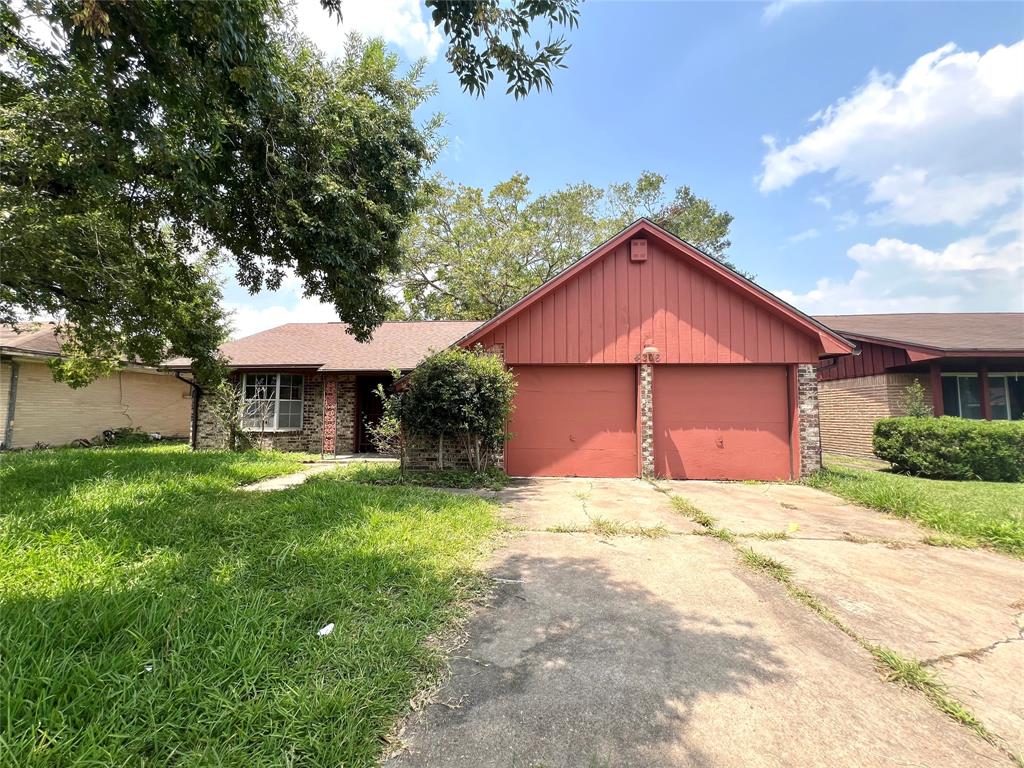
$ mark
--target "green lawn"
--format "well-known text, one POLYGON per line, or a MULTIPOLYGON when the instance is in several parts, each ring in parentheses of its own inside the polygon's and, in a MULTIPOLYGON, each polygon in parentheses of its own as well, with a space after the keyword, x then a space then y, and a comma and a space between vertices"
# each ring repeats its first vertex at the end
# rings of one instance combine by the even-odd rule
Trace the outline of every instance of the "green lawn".
POLYGON ((936 543, 969 546, 987 546, 1024 558, 1024 484, 971 481, 940 481, 882 472, 832 466, 811 477, 807 482, 812 486, 832 492, 847 499, 902 517, 911 518, 940 533, 932 540, 936 543))
POLYGON ((294 489, 264 494, 234 490, 238 484, 293 470, 298 463, 285 454, 193 454, 181 446, 127 449, 42 451, 3 455, 0 466, 0 766, 373 765, 392 726, 413 695, 437 673, 441 653, 426 642, 464 610, 465 599, 480 582, 476 561, 498 524, 493 506, 477 498, 402 486, 379 488, 323 474, 294 489), (333 621, 334 633, 318 638, 317 630, 333 621))

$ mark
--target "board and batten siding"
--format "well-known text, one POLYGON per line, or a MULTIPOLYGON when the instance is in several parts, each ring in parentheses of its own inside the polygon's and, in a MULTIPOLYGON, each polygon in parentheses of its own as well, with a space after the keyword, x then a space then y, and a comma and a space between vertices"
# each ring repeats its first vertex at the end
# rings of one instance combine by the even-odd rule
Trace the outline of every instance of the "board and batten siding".
POLYGON ((501 346, 507 364, 629 364, 638 362, 638 355, 648 346, 657 347, 661 363, 730 364, 735 363, 792 363, 817 362, 817 340, 788 323, 773 311, 752 301, 711 273, 673 256, 662 243, 650 240, 647 261, 631 262, 627 241, 478 339, 485 348, 501 346))
MULTIPOLYGON (((128 370, 100 379, 81 389, 74 389, 63 383, 54 381, 49 366, 44 362, 22 360, 18 360, 18 378, 12 435, 14 448, 32 448, 35 444, 64 445, 80 438, 93 439, 107 429, 136 427, 147 432, 159 432, 165 437, 188 437, 191 404, 189 386, 169 374, 128 370)), ((0 365, 0 430, 6 432, 7 414, 12 362, 4 359, 0 365)), ((0 438, 6 445, 8 436, 4 434, 0 438)))

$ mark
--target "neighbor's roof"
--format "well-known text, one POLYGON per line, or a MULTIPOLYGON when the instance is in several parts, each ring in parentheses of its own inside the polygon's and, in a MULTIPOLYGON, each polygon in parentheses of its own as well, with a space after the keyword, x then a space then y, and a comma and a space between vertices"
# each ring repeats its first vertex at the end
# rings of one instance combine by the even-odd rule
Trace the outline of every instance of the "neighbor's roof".
MULTIPOLYGON (((444 349, 479 325, 479 321, 413 321, 409 322, 386 322, 377 328, 369 342, 361 343, 347 332, 347 326, 342 323, 289 323, 249 336, 228 342, 220 347, 233 367, 244 368, 267 367, 314 368, 325 371, 385 371, 393 369, 407 370, 413 368, 431 352, 444 349)), ((188 368, 188 360, 178 358, 167 363, 171 367, 188 368)))
POLYGON ((0 326, 0 351, 12 353, 38 354, 56 356, 60 354, 60 342, 55 333, 56 324, 52 323, 41 323, 20 323, 13 328, 6 325, 0 326))
POLYGON ((816 316, 817 320, 844 335, 892 343, 896 346, 905 345, 925 347, 949 351, 964 352, 977 351, 981 352, 1024 351, 1024 313, 910 313, 906 314, 825 315, 816 316))

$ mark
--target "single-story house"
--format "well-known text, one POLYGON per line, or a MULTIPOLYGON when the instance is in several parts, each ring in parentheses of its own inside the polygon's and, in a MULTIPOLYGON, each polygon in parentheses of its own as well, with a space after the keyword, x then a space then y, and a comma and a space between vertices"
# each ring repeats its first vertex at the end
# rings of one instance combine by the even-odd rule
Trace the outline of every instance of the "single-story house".
POLYGON ((818 320, 856 344, 854 354, 824 358, 818 366, 821 443, 826 452, 871 457, 873 424, 880 418, 904 415, 906 388, 916 379, 923 387, 934 414, 976 419, 1000 419, 1019 420, 1024 418, 1024 313, 919 313, 816 316, 818 320))
MULTIPOLYGON (((278 450, 328 454, 366 453, 374 451, 366 427, 379 421, 383 403, 375 393, 378 385, 391 386, 395 371, 409 372, 432 351, 446 348, 481 324, 477 321, 426 321, 422 322, 386 322, 377 328, 370 342, 359 343, 342 323, 290 323, 226 343, 220 348, 232 367, 232 374, 247 402, 262 405, 253 409, 253 422, 248 425, 264 447, 278 450)), ((227 447, 227 435, 204 396, 197 397, 193 446, 200 449, 227 447)), ((170 369, 188 370, 188 360, 178 359, 167 362, 170 369)))
MULTIPOLYGON (((367 450, 363 425, 378 406, 370 392, 392 369, 411 370, 428 352, 451 345, 482 346, 499 354, 518 377, 518 388, 503 462, 507 473, 518 476, 670 477, 675 478, 766 479, 796 478, 820 467, 816 367, 821 358, 851 352, 854 344, 646 219, 640 219, 500 314, 483 323, 385 323, 365 345, 355 341, 341 324, 290 324, 229 343, 223 347, 246 398, 270 402, 263 438, 275 447, 329 453, 367 450)), ((225 436, 200 396, 196 412, 195 446, 202 448, 224 445, 225 436)))
POLYGON ((189 433, 190 411, 190 386, 170 373, 143 366, 128 365, 112 375, 97 380, 83 388, 75 389, 54 380, 48 362, 60 355, 60 343, 51 323, 26 323, 15 328, 0 326, 0 443, 5 448, 29 448, 39 445, 64 445, 80 439, 94 440, 106 430, 136 428, 149 433, 159 432, 163 437, 186 437, 189 433))

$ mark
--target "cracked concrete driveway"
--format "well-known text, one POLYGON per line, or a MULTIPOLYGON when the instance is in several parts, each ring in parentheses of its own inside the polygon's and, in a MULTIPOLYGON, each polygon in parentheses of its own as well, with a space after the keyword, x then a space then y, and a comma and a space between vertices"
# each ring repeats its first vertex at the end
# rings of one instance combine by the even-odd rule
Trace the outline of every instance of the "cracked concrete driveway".
POLYGON ((392 768, 430 766, 534 768, 564 766, 954 766, 1009 765, 1009 750, 1024 750, 1022 731, 1020 614, 1024 609, 1024 563, 987 553, 925 548, 918 527, 843 503, 827 494, 799 486, 663 482, 664 493, 641 481, 617 480, 524 480, 496 495, 509 522, 521 528, 492 558, 493 596, 468 624, 468 642, 451 656, 451 678, 401 736, 406 748, 385 763, 392 768), (743 542, 792 566, 796 579, 862 634, 907 656, 929 660, 949 686, 1001 740, 994 746, 939 712, 921 693, 886 682, 862 647, 787 594, 783 586, 741 565, 731 544, 697 534, 696 525, 673 510, 668 493, 680 494, 739 534, 788 530, 787 540, 743 542), (593 521, 611 521, 636 535, 609 535, 593 521))

